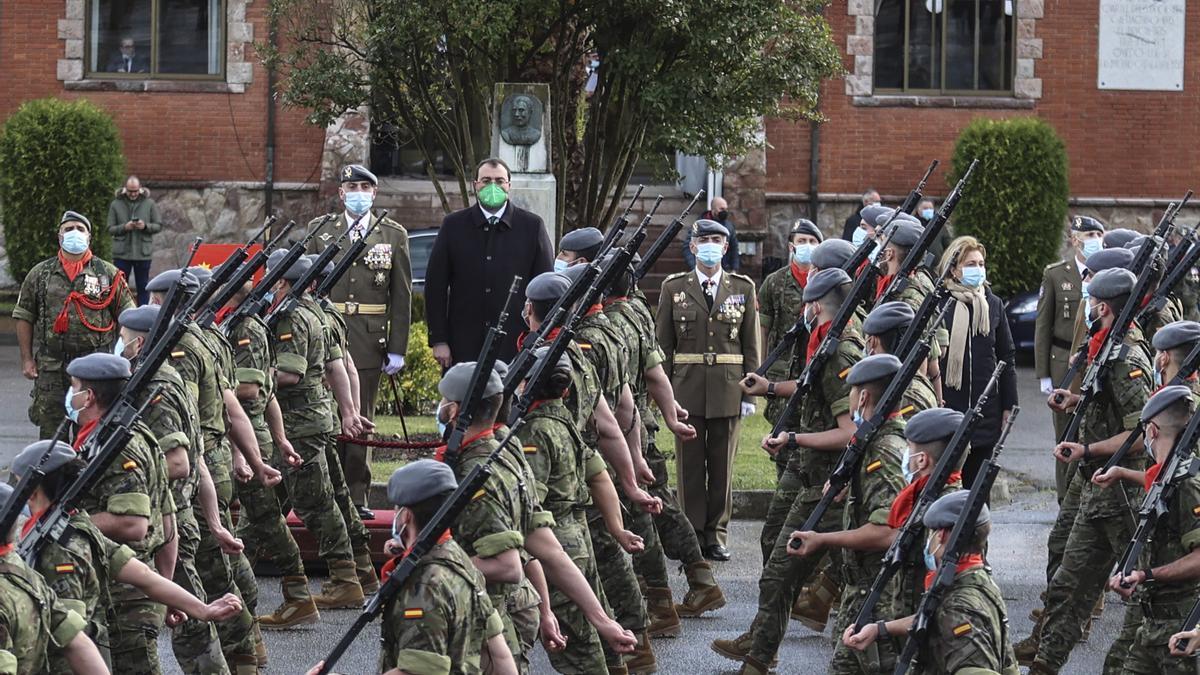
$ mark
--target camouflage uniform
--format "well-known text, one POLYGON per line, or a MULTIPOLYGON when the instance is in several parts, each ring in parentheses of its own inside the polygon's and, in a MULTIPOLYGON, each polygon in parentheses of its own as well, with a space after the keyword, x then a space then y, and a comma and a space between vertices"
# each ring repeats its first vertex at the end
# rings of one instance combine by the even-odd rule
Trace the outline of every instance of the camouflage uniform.
POLYGON ((474 675, 482 673, 481 658, 488 640, 504 631, 503 624, 484 588, 483 575, 473 566, 469 557, 455 541, 451 539, 437 545, 422 557, 408 582, 383 610, 379 672, 397 669, 414 675, 440 673, 455 675, 474 675))
MULTIPOLYGON (((786 331, 790 329, 801 315, 803 308, 803 282, 797 280, 790 263, 767 276, 760 287, 758 295, 758 312, 762 330, 765 334, 765 344, 768 350, 773 350, 786 331)), ((790 370, 798 366, 802 370, 804 363, 804 341, 799 339, 792 348, 782 352, 779 358, 767 371, 765 376, 770 381, 778 382, 788 379, 790 370), (793 355, 799 356, 799 364, 793 364, 793 355)), ((764 416, 773 425, 777 423, 786 403, 785 399, 773 398, 767 400, 764 416)), ((786 451, 781 451, 776 459, 778 469, 786 465, 786 451)), ((801 276, 806 282, 808 273, 804 271, 801 276)))
POLYGON ((1174 296, 1169 296, 1167 301, 1161 310, 1150 317, 1141 327, 1147 349, 1149 349, 1154 336, 1158 329, 1169 324, 1183 319, 1183 310, 1182 303, 1174 296))
MULTIPOLYGON (((1090 478, 1104 462, 1104 457, 1080 462, 1080 469, 1073 477, 1063 504, 1064 511, 1072 499, 1077 500, 1076 513, 1067 538, 1062 562, 1054 573, 1048 589, 1037 660, 1057 671, 1064 664, 1107 581, 1113 563, 1132 536, 1131 507, 1140 498, 1136 486, 1113 486, 1105 489, 1091 483, 1090 478)), ((1080 427, 1080 443, 1094 443, 1135 427, 1151 389, 1151 365, 1140 347, 1142 335, 1135 325, 1126 336, 1124 358, 1118 357, 1108 370, 1107 381, 1101 383, 1101 391, 1087 411, 1080 427)), ((1137 470, 1144 468, 1143 456, 1124 459, 1121 465, 1137 470)))
POLYGON ((44 671, 48 666, 47 656, 64 648, 81 632, 86 631, 86 621, 76 612, 58 600, 56 594, 36 572, 25 565, 8 544, 2 547, 0 555, 0 672, 15 675, 30 675, 44 671))
POLYGON ((117 267, 93 255, 73 281, 69 280, 57 256, 36 264, 24 279, 12 317, 33 325, 33 354, 38 376, 34 383, 29 418, 39 429, 39 438, 50 439, 63 418, 63 398, 71 384, 65 368, 74 358, 95 352, 110 352, 117 335, 117 318, 122 310, 133 306, 133 297, 117 267), (53 326, 64 311, 66 324, 65 332, 57 332, 53 326), (102 309, 89 309, 83 303, 100 304, 109 299, 102 309), (79 302, 68 300, 77 297, 79 302))
MULTIPOLYGON (((890 299, 884 298, 878 298, 874 306, 878 306, 884 301, 902 301, 911 306, 914 312, 918 312, 927 295, 933 292, 935 285, 928 270, 920 266, 909 277, 909 283, 905 285, 903 290, 890 299)), ((944 326, 936 329, 934 342, 932 343, 928 359, 935 361, 939 360, 943 349, 947 348, 949 341, 949 334, 944 326)))
POLYGON ((1185 320, 1200 320, 1200 309, 1198 309, 1198 301, 1200 301, 1200 270, 1193 266, 1174 290, 1174 294, 1179 300, 1185 320))
POLYGON ((926 644, 921 653, 921 673, 997 673, 1001 675, 1020 675, 1008 634, 1008 623, 1003 596, 986 569, 976 567, 959 573, 950 587, 937 612, 926 644))
MULTIPOLYGON (((925 581, 927 574, 924 562, 923 547, 914 546, 908 553, 904 568, 896 576, 892 616, 907 616, 915 613, 925 590, 925 581)), ((898 500, 892 504, 891 516, 894 522, 904 522, 909 516, 913 502, 909 503, 906 508, 900 506, 898 500)), ((944 486, 933 500, 962 489, 961 478, 952 475, 955 479, 944 486)), ((905 489, 911 489, 918 494, 923 490, 929 478, 923 477, 917 479, 905 489)), ((886 617, 881 612, 875 611, 875 617, 886 617)), ((903 648, 903 639, 897 647, 903 648)))

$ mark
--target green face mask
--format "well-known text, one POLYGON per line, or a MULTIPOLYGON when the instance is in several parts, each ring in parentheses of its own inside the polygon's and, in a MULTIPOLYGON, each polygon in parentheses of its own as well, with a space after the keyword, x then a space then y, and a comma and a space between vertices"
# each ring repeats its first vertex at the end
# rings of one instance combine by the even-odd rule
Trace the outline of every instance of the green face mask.
POLYGON ((504 189, 493 183, 484 186, 477 194, 479 203, 485 208, 493 211, 504 205, 507 200, 508 196, 504 189))

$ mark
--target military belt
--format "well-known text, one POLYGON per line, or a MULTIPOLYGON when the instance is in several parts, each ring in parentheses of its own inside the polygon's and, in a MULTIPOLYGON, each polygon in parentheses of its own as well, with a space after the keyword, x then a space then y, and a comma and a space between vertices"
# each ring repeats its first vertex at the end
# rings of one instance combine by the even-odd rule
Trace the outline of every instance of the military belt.
POLYGON ((334 302, 333 305, 337 311, 346 316, 363 315, 386 315, 389 307, 385 304, 362 303, 350 302, 334 302))
POLYGON ((690 364, 703 364, 708 366, 719 365, 741 365, 743 362, 743 354, 729 354, 723 353, 719 354, 710 352, 702 354, 678 354, 674 355, 673 361, 675 365, 690 364))
POLYGON ((1145 618, 1153 620, 1172 620, 1187 617, 1194 604, 1194 600, 1156 601, 1143 599, 1139 603, 1145 618))
POLYGON ((1073 344, 1070 340, 1053 337, 1052 342, 1053 347, 1054 347, 1066 350, 1070 350, 1073 348, 1073 344))

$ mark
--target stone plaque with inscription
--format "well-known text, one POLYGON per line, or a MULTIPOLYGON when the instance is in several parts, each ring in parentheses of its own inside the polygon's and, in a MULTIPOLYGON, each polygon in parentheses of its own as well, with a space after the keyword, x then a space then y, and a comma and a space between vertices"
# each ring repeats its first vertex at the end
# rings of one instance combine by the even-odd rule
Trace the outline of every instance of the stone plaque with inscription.
POLYGON ((1183 90, 1186 0, 1100 0, 1100 13, 1098 49, 1098 89, 1179 91, 1183 90))

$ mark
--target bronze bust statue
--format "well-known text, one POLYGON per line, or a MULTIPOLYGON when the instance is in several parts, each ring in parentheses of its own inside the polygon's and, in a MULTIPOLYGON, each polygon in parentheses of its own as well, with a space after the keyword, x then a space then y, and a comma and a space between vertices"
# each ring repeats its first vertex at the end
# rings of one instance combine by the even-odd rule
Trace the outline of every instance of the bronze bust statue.
POLYGON ((540 101, 533 97, 525 94, 518 94, 505 102, 501 110, 501 136, 505 143, 516 146, 529 146, 537 143, 541 137, 541 108, 540 101))

